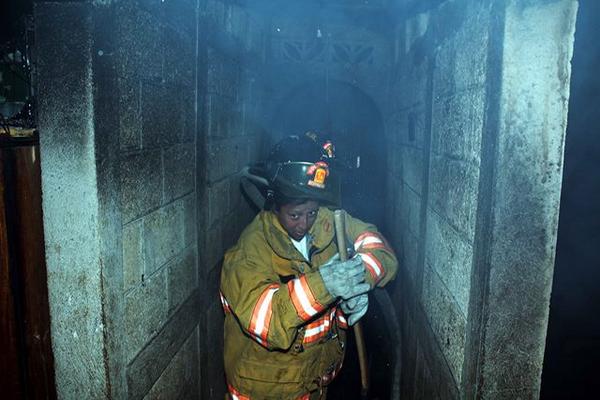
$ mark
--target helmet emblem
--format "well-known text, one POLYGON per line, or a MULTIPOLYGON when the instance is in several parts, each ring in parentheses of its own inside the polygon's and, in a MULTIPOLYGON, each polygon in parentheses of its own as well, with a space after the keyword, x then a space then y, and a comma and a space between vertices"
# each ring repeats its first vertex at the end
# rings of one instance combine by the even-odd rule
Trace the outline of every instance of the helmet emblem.
POLYGON ((326 188, 325 187, 325 181, 329 174, 328 165, 324 161, 319 161, 309 167, 306 174, 313 177, 306 183, 310 186, 322 189, 326 188))
POLYGON ((328 158, 334 158, 334 146, 332 142, 331 141, 327 141, 323 144, 322 148, 323 146, 324 155, 328 158))

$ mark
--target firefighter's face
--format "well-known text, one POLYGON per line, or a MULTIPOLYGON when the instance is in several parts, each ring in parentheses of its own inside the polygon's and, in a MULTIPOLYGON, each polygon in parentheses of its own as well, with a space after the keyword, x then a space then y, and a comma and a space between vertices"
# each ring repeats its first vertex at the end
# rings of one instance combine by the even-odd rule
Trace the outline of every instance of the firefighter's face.
POLYGON ((280 223, 287 232, 289 236, 298 241, 302 239, 309 231, 316 220, 319 206, 318 201, 308 200, 300 204, 290 204, 282 205, 274 211, 280 223))

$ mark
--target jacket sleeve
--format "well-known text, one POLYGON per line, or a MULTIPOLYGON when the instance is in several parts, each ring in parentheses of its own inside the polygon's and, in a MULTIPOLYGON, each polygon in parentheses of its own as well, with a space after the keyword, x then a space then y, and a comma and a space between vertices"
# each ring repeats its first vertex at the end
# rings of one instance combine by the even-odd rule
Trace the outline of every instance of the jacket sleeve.
POLYGON ((227 305, 228 310, 236 317, 242 330, 261 345, 270 350, 286 350, 290 348, 298 333, 299 328, 322 313, 335 299, 327 292, 318 270, 310 271, 283 284, 273 269, 270 250, 265 240, 246 240, 242 237, 236 246, 226 253, 221 276, 221 294, 223 303, 227 305))
POLYGON ((376 286, 382 287, 395 277, 397 271, 398 265, 397 259, 391 247, 383 236, 374 225, 366 223, 358 219, 352 217, 346 213, 346 231, 349 236, 350 243, 348 245, 353 245, 355 252, 361 256, 367 272, 366 279, 372 288, 376 286))

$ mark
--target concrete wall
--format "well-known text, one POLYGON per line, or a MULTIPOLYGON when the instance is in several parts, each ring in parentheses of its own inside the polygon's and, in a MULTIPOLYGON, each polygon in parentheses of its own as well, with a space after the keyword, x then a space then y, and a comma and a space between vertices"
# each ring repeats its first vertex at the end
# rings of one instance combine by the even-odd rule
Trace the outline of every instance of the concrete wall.
POLYGON ((189 397, 199 391, 199 312, 190 310, 199 309, 197 226, 196 220, 197 194, 195 185, 196 161, 196 86, 197 2, 183 0, 174 2, 122 3, 116 5, 117 40, 115 49, 118 83, 120 143, 119 142, 123 257, 123 319, 122 342, 129 398, 168 398, 189 397))
POLYGON ((245 9, 229 2, 209 1, 201 19, 202 35, 206 35, 207 44, 201 56, 206 60, 207 70, 200 83, 203 99, 204 117, 201 124, 202 140, 198 148, 206 156, 200 161, 202 173, 198 177, 198 185, 201 202, 198 218, 201 229, 199 244, 201 250, 201 274, 206 301, 202 307, 205 311, 204 330, 205 341, 202 361, 204 365, 202 399, 223 399, 225 387, 223 367, 223 313, 218 293, 222 257, 226 249, 234 244, 242 230, 253 218, 255 211, 241 195, 238 172, 242 167, 259 160, 262 138, 264 131, 261 112, 264 101, 264 86, 259 76, 264 60, 264 34, 263 22, 245 9))
POLYGON ((125 390, 125 367, 120 344, 115 335, 123 328, 123 301, 110 301, 123 298, 122 226, 120 206, 119 158, 118 148, 119 134, 116 106, 116 77, 114 64, 99 55, 99 50, 113 52, 114 31, 98 32, 97 27, 111 20, 112 14, 106 7, 95 11, 86 3, 41 3, 36 6, 36 34, 38 46, 38 124, 40 135, 44 221, 52 337, 56 374, 57 394, 62 398, 92 398, 101 394, 105 396, 120 396, 125 390))
POLYGON ((261 83, 251 78, 260 64, 254 57, 250 67, 245 65, 249 57, 262 51, 261 26, 235 4, 216 1, 181 0, 141 2, 72 2, 36 4, 36 32, 38 39, 39 100, 44 216, 57 390, 60 398, 223 398, 224 386, 221 363, 222 317, 217 295, 218 265, 224 249, 233 243, 253 212, 242 202, 235 174, 242 166, 258 157, 260 122, 261 83))
POLYGON ((396 78, 392 80, 386 124, 389 146, 388 205, 395 215, 389 229, 402 260, 401 284, 394 297, 402 305, 403 345, 402 395, 406 398, 532 398, 538 397, 554 257, 571 58, 576 1, 517 1, 497 2, 460 0, 431 2, 427 5, 405 2, 409 17, 401 16, 397 32, 396 78))

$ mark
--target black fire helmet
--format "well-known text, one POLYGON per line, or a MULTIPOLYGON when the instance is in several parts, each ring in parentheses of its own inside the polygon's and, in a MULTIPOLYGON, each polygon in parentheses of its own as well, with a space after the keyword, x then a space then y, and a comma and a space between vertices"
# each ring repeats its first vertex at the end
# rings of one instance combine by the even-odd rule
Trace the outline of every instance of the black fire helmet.
POLYGON ((329 141, 321 141, 316 134, 309 132, 300 136, 288 136, 273 146, 265 163, 261 163, 250 169, 251 173, 264 177, 268 181, 269 189, 276 195, 282 195, 289 199, 303 199, 319 201, 322 205, 335 206, 340 206, 340 172, 335 159, 333 144, 329 141))

